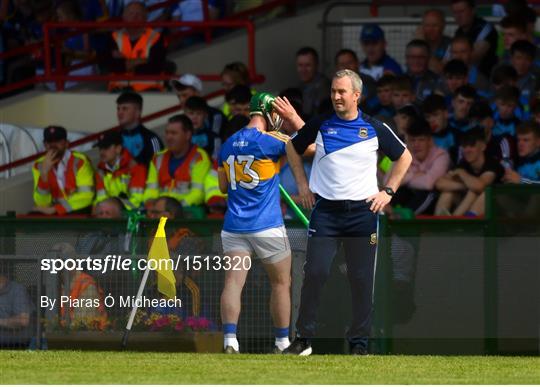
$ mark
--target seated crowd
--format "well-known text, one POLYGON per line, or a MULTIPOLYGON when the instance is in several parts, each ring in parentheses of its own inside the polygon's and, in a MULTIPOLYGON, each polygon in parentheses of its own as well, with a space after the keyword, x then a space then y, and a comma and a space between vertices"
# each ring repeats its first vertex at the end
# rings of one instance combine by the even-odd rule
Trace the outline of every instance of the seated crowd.
MULTIPOLYGON (((349 69, 360 73, 363 85, 360 109, 391 126, 408 145, 415 160, 387 211, 392 214, 397 207, 406 207, 416 214, 480 216, 484 213, 485 188, 494 184, 540 184, 540 97, 539 90, 540 52, 534 29, 537 14, 523 2, 513 2, 500 22, 500 35, 493 25, 476 15, 473 0, 452 0, 451 9, 458 27, 453 37, 444 36, 445 16, 440 10, 427 10, 414 38, 407 44, 404 68, 386 52, 385 32, 376 24, 364 25, 358 38, 365 59, 361 61, 354 49, 342 48, 335 55, 335 70, 349 69)), ((48 153, 34 165, 35 187, 35 211, 48 214, 88 211, 88 207, 110 197, 119 197, 126 208, 146 207, 150 212, 154 200, 161 197, 174 198, 183 206, 205 206, 210 214, 223 214, 226 204, 225 196, 219 192, 216 175, 218 153, 225 140, 248 122, 250 98, 254 93, 246 66, 239 62, 226 64, 221 74, 226 103, 220 109, 210 107, 202 96, 202 81, 192 74, 185 74, 169 83, 185 113, 169 118, 163 139, 140 124, 142 98, 134 91, 123 92, 117 99, 120 133, 106 133, 99 139, 100 163, 94 167, 83 154, 69 150, 64 128, 46 127, 44 137, 48 153)), ((332 110, 329 78, 320 71, 318 51, 310 47, 302 47, 296 53, 297 84, 282 91, 305 121, 332 110)), ((286 164, 282 166, 282 179, 295 198, 295 188, 286 164)), ((382 156, 379 164, 381 185, 392 165, 382 156)), ((111 55, 110 63, 117 61, 119 56, 111 55)), ((306 171, 311 162, 306 154, 306 171)))

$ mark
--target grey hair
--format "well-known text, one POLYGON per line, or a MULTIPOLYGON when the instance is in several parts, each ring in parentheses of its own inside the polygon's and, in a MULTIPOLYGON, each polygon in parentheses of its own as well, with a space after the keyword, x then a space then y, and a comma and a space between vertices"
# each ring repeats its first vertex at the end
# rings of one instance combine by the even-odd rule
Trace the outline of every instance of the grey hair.
POLYGON ((345 70, 340 70, 335 73, 334 78, 340 78, 347 77, 351 80, 353 91, 363 92, 362 91, 362 81, 358 73, 348 69, 343 69, 345 70))

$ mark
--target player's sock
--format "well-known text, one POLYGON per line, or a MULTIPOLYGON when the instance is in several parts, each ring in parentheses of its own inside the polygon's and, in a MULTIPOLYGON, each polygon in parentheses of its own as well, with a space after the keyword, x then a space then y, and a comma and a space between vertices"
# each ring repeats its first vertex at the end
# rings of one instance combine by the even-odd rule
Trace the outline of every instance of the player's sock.
POLYGON ((232 346, 236 351, 239 351, 239 344, 236 335, 237 328, 237 324, 229 323, 225 323, 227 324, 223 324, 224 342, 224 349, 228 346, 232 346))
POLYGON ((275 336, 275 346, 281 351, 285 349, 290 345, 289 336, 289 329, 290 328, 287 327, 283 328, 274 328, 275 336))

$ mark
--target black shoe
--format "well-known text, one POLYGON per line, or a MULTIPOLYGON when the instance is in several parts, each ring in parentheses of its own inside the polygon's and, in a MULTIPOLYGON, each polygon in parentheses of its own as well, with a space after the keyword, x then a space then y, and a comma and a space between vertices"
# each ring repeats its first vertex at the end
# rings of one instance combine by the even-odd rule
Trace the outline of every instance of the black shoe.
POLYGON ((308 356, 312 354, 312 349, 311 344, 309 340, 300 338, 296 338, 291 345, 282 352, 284 354, 296 355, 303 356, 308 356))
POLYGON ((223 351, 224 354, 239 354, 239 351, 235 350, 232 346, 227 346, 223 351))
POLYGON ((282 354, 283 352, 284 351, 280 349, 276 346, 274 346, 271 353, 276 354, 282 354))
POLYGON ((351 355, 355 355, 364 356, 369 354, 366 348, 358 344, 357 344, 350 347, 350 353, 351 355))

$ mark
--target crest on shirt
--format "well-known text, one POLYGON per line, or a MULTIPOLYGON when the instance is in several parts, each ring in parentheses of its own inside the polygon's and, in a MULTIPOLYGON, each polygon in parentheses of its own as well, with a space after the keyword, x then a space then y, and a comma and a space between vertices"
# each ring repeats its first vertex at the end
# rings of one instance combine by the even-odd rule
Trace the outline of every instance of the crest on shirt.
POLYGON ((368 129, 364 127, 361 127, 359 130, 358 136, 361 138, 367 138, 368 136, 368 129))
POLYGON ((372 233, 370 237, 370 244, 373 245, 377 244, 377 235, 376 233, 372 233))

